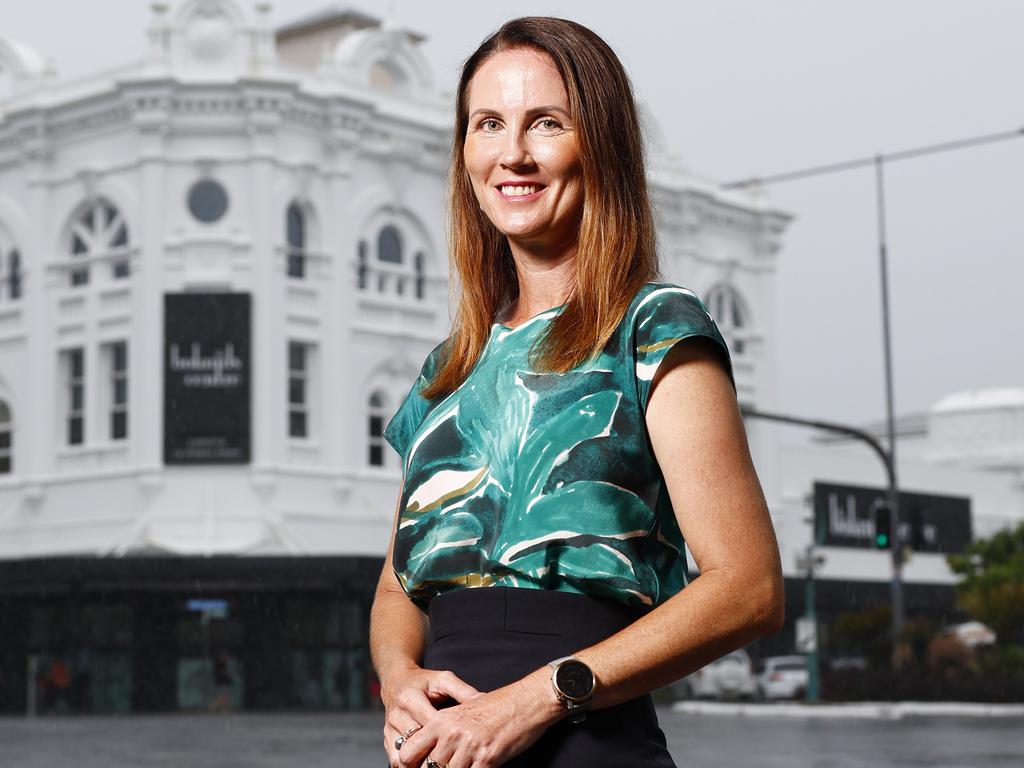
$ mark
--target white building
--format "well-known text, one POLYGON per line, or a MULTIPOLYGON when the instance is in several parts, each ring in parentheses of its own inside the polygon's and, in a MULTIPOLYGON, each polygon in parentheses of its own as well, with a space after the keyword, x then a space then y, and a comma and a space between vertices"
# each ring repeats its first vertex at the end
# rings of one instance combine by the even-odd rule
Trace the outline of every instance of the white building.
MULTIPOLYGON (((352 9, 332 9, 273 30, 262 2, 252 7, 230 0, 154 3, 146 59, 80 80, 59 80, 45 58, 22 43, 0 38, 0 269, 0 635, 0 711, 21 711, 43 692, 26 669, 46 677, 57 659, 70 669, 69 708, 104 712, 204 707, 216 676, 230 675, 236 706, 255 707, 363 707, 368 699, 366 620, 400 481, 398 461, 379 435, 430 351, 450 327, 448 275, 443 219, 452 98, 440 91, 417 45, 422 36, 352 9)), ((789 217, 756 193, 729 192, 681 167, 650 119, 650 162, 665 277, 695 289, 704 298, 732 347, 740 401, 768 411, 776 400, 773 343, 776 263, 789 217)), ((815 478, 878 483, 869 459, 845 458, 846 447, 780 450, 777 430, 751 420, 750 437, 792 577, 794 552, 807 544, 804 498, 815 478)), ((982 473, 903 468, 914 487, 974 493, 982 473)), ((830 558, 828 578, 888 581, 878 553, 830 558)), ((982 492, 993 518, 1020 501, 1019 477, 1014 491, 1002 478, 982 492)), ((948 573, 930 565, 926 577, 949 581, 948 573)))

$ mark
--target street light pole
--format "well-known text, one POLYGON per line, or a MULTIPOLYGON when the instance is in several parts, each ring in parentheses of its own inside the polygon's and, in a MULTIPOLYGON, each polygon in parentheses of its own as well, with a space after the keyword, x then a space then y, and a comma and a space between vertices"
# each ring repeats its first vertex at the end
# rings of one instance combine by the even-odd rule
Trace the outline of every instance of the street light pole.
POLYGON ((866 157, 778 174, 768 177, 755 177, 722 185, 722 189, 739 189, 791 181, 862 168, 873 164, 875 168, 882 303, 885 380, 888 441, 888 450, 884 450, 876 444, 872 446, 885 461, 888 477, 887 500, 891 512, 892 538, 892 578, 891 585, 893 658, 904 620, 904 607, 902 577, 903 554, 900 532, 899 494, 897 480, 895 453, 896 449, 888 275, 884 183, 884 162, 906 160, 934 154, 950 152, 992 143, 1024 138, 1024 126, 1013 130, 932 145, 917 147, 885 155, 878 153, 873 157, 866 157))
POLYGON ((892 535, 890 543, 892 562, 891 597, 891 627, 894 667, 897 662, 895 651, 901 634, 904 618, 904 610, 902 576, 903 553, 900 532, 900 517, 896 454, 895 420, 889 287, 888 272, 884 173, 884 157, 879 153, 875 159, 875 172, 878 227, 878 240, 882 313, 888 452, 887 460, 890 465, 888 475, 887 502, 890 510, 892 535))

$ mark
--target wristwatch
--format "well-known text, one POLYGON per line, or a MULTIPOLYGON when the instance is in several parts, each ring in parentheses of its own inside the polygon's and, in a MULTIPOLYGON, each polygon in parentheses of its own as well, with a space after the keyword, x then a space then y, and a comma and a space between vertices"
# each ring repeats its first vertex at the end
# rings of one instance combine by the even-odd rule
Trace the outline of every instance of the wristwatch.
POLYGON ((551 682, 557 697, 566 707, 569 712, 568 722, 578 723, 583 721, 592 702, 595 680, 592 670, 583 662, 571 655, 548 662, 552 670, 551 682))

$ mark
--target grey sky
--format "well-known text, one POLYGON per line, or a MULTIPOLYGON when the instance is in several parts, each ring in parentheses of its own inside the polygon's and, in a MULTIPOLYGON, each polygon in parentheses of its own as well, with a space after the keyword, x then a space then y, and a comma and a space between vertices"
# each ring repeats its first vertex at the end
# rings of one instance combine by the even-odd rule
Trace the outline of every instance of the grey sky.
MULTIPOLYGON (((1024 4, 1010 0, 860 0, 847 2, 804 0, 715 0, 623 3, 619 0, 444 2, 359 0, 354 6, 382 15, 391 6, 402 24, 429 36, 423 47, 441 85, 452 88, 459 63, 487 33, 511 16, 538 13, 567 16, 590 26, 616 49, 675 152, 695 173, 725 181, 1024 127, 1024 79, 1020 43, 1024 4)), ((1023 139, 892 165, 887 174, 895 348, 896 404, 899 414, 925 410, 943 395, 965 388, 1024 385, 1024 217, 1022 213, 1023 139)), ((774 407, 802 415, 852 421, 876 420, 884 414, 873 172, 865 170, 827 178, 784 184, 770 190, 774 203, 796 215, 780 255, 778 337, 771 342, 781 361, 780 398, 774 407)), ((30 3, 0 2, 0 32, 53 57, 61 77, 79 76, 142 56, 149 3, 142 0, 34 0, 30 3)), ((281 23, 326 5, 321 0, 275 2, 272 16, 281 23)))

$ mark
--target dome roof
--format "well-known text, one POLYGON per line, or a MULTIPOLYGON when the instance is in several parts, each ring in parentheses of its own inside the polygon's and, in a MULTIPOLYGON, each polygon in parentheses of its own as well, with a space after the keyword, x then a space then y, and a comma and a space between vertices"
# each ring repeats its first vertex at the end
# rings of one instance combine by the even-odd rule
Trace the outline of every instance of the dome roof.
POLYGON ((938 401, 931 409, 931 413, 946 413, 960 411, 1012 408, 1024 408, 1024 389, 1018 388, 986 388, 988 389, 970 390, 950 394, 938 401))

